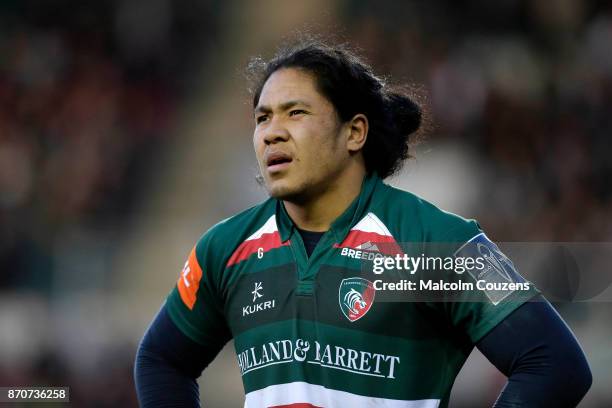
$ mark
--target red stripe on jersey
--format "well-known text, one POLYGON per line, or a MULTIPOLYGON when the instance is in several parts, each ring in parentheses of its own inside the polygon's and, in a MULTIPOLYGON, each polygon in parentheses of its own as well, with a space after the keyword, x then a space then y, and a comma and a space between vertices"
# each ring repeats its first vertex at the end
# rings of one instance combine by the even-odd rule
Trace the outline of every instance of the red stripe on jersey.
POLYGON ((249 258, 253 254, 258 252, 259 248, 262 248, 263 253, 282 246, 289 245, 289 241, 282 243, 279 232, 275 231, 276 232, 262 234, 260 238, 244 241, 234 252, 227 263, 227 267, 231 266, 249 258))
POLYGON ((293 404, 282 405, 278 405, 267 407, 270 408, 323 408, 318 406, 317 406, 307 403, 291 403, 293 404))
MULTIPOLYGON (((403 254, 403 252, 392 236, 383 235, 373 232, 366 232, 358 230, 351 230, 342 243, 335 247, 346 247, 354 249, 365 243, 370 243, 375 244, 380 252, 386 255, 390 255, 403 254)), ((364 250, 368 250, 366 247, 364 250)))

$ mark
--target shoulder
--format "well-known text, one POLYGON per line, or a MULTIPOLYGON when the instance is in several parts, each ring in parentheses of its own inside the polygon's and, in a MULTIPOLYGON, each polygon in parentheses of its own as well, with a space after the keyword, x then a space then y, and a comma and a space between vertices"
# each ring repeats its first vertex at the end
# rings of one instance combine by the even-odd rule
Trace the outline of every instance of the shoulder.
POLYGON ((376 201, 373 204, 373 210, 388 225, 390 230, 399 235, 396 239, 407 241, 417 241, 429 242, 433 241, 464 242, 482 232, 480 226, 476 220, 466 218, 440 208, 428 201, 410 192, 396 188, 385 183, 380 183, 376 201))
POLYGON ((214 225, 201 236, 196 245, 196 255, 200 264, 209 263, 213 261, 220 263, 229 258, 235 249, 247 238, 275 218, 276 201, 271 198, 261 203, 223 220, 214 225))

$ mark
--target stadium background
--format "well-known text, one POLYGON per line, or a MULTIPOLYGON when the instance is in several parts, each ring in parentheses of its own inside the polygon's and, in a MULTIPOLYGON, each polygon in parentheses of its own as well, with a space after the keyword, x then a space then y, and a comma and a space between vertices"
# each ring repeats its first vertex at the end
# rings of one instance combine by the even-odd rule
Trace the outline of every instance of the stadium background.
MULTIPOLYGON (((256 166, 251 144, 252 119, 242 70, 251 55, 270 56, 280 41, 296 28, 310 27, 316 31, 338 30, 364 53, 377 70, 395 79, 424 85, 435 126, 413 160, 393 183, 412 190, 448 210, 478 219, 490 237, 498 241, 563 241, 606 242, 612 240, 612 148, 612 8, 603 1, 557 0, 468 0, 441 2, 366 1, 250 2, 145 0, 94 2, 13 0, 0 2, 0 385, 70 385, 74 406, 116 407, 136 405, 131 371, 138 341, 175 281, 191 246, 210 225, 266 197, 254 180, 256 166)), ((609 302, 558 303, 558 307, 585 348, 594 373, 594 384, 581 407, 612 406, 612 308, 609 302)), ((455 383, 451 407, 489 406, 505 379, 476 351, 455 383)), ((241 406, 243 394, 231 343, 200 379, 202 399, 210 407, 241 406)))

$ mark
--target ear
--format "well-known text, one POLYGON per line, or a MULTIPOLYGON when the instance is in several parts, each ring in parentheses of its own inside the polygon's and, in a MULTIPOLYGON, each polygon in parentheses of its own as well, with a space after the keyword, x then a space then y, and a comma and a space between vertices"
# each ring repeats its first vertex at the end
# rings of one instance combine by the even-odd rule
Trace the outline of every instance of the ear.
POLYGON ((346 123, 347 129, 346 128, 347 136, 347 149, 352 153, 360 151, 363 147, 366 141, 368 132, 368 121, 366 116, 362 114, 356 114, 351 120, 346 123))

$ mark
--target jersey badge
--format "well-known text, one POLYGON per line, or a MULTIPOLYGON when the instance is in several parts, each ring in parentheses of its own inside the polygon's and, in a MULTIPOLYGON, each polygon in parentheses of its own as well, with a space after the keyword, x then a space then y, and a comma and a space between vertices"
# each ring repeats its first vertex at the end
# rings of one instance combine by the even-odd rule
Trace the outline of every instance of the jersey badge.
POLYGON ((375 295, 375 290, 372 282, 363 278, 357 277, 347 278, 342 280, 339 286, 339 303, 341 311, 349 321, 353 322, 364 316, 370 309, 374 301, 375 295))

